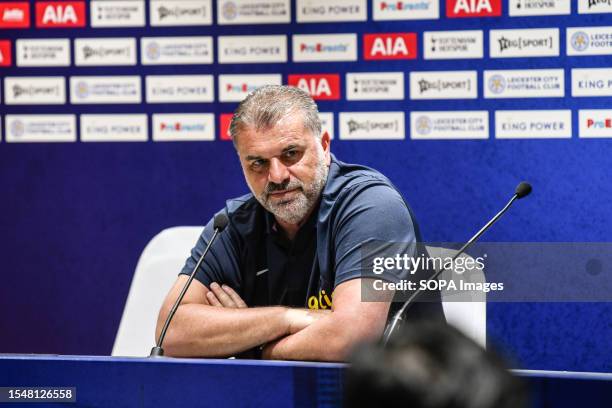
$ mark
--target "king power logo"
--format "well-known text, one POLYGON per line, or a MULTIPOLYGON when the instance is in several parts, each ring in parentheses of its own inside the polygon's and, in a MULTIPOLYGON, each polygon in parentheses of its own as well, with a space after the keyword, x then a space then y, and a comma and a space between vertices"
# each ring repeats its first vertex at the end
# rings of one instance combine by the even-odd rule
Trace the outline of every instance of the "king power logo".
POLYGON ((85 27, 85 3, 82 1, 44 1, 36 3, 36 26, 40 28, 64 28, 85 27))
POLYGON ((447 17, 452 18, 479 17, 486 17, 501 16, 502 7, 501 4, 501 0, 447 0, 446 7, 447 17))
POLYGON ((364 60, 400 60, 415 59, 417 56, 417 38, 416 33, 379 33, 375 34, 364 34, 364 60))
POLYGON ((338 74, 307 74, 303 75, 295 74, 288 76, 288 85, 299 88, 307 92, 316 100, 340 100, 340 78, 338 74))

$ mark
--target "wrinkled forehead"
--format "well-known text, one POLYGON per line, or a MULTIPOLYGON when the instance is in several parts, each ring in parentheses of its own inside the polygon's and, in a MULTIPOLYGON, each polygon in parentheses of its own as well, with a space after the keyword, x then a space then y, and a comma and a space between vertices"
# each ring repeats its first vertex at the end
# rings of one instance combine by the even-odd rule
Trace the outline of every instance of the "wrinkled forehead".
POLYGON ((309 146, 315 141, 311 131, 305 127, 302 115, 293 115, 284 117, 272 126, 258 128, 254 126, 245 126, 240 132, 236 145, 238 153, 241 157, 256 155, 266 157, 279 154, 285 149, 290 146, 305 147, 309 146))

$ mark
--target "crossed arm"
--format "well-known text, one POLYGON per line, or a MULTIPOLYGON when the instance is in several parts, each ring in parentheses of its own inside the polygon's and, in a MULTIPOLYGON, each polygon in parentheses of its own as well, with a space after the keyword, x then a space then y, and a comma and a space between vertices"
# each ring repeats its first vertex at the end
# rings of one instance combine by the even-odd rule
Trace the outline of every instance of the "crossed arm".
MULTIPOLYGON (((353 279, 340 284, 335 288, 332 310, 328 311, 289 308, 280 306, 249 308, 234 290, 227 286, 214 283, 208 288, 195 279, 178 309, 168 330, 164 344, 167 355, 197 357, 227 357, 264 344, 263 357, 269 359, 343 361, 355 343, 380 337, 383 331, 389 307, 389 302, 361 302, 361 279, 353 279)), ((188 277, 181 275, 167 296, 159 313, 156 332, 157 338, 174 301, 188 277)))

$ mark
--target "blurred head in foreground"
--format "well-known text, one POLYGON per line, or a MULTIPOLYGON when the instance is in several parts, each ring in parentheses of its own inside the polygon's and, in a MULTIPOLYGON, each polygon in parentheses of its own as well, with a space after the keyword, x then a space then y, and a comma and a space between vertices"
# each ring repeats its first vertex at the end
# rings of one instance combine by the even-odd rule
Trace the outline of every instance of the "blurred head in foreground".
POLYGON ((345 407, 356 407, 463 408, 519 408, 527 406, 526 391, 522 382, 511 374, 497 356, 483 349, 476 343, 451 326, 430 322, 419 322, 407 326, 389 341, 385 349, 380 345, 363 345, 355 350, 351 359, 352 366, 347 370, 345 407))

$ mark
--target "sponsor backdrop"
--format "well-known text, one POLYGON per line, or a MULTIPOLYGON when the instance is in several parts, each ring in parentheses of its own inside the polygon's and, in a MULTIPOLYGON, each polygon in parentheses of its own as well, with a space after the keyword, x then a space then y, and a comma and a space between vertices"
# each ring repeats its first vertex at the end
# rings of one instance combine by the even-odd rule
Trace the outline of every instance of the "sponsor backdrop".
MULTIPOLYGON (((318 100, 325 129, 333 135, 333 151, 344 161, 365 163, 381 170, 394 181, 414 208, 427 241, 460 241, 468 238, 505 202, 520 179, 533 182, 535 194, 520 204, 485 237, 491 241, 609 241, 612 229, 609 215, 612 119, 612 4, 607 0, 124 0, 122 1, 0 1, 0 115, 1 131, 0 154, 0 267, 3 275, 0 290, 0 352, 109 354, 136 263, 146 243, 158 232, 170 226, 204 224, 227 198, 247 192, 227 131, 232 110, 246 94, 261 85, 287 83, 307 90, 318 100)), ((606 303, 489 304, 489 338, 501 344, 525 369, 612 370, 611 307, 606 303)), ((576 266, 576 281, 595 278, 576 266)))

